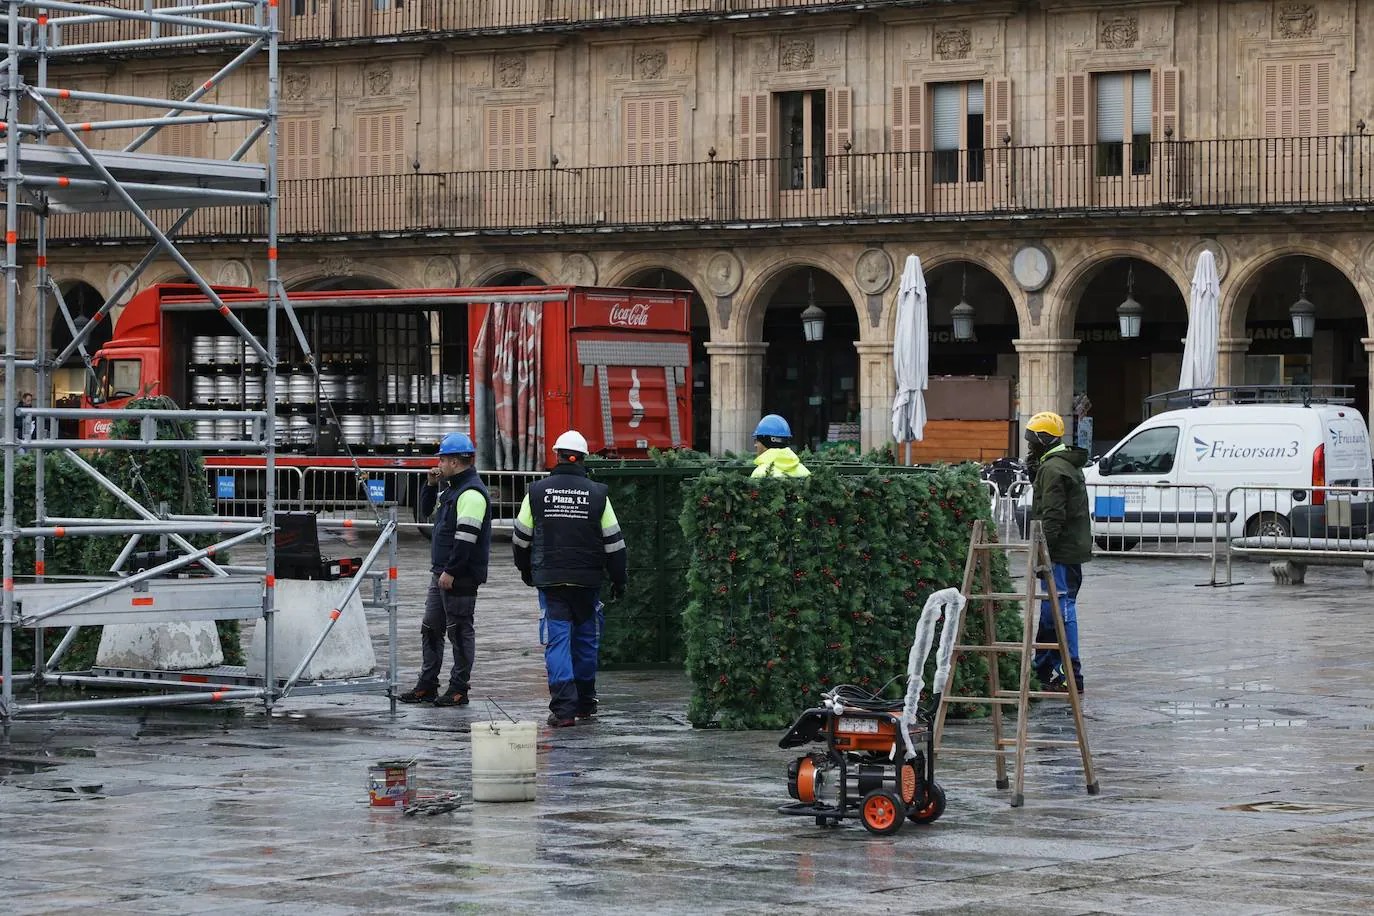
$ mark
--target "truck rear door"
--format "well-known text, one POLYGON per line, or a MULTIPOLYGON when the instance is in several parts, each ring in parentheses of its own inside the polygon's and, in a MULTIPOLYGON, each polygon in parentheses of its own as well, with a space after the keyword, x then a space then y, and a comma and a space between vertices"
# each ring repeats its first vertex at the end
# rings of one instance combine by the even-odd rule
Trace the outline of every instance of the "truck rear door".
POLYGON ((593 450, 632 456, 646 454, 650 448, 680 448, 691 444, 691 356, 688 294, 661 291, 588 289, 575 292, 570 326, 574 426, 583 432, 593 450))

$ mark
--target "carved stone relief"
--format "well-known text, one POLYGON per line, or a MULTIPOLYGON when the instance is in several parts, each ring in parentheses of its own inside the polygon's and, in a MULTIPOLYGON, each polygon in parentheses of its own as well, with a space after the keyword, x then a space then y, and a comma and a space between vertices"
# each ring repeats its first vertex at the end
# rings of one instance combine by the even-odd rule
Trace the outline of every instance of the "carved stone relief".
MULTIPOLYGON (((124 264, 120 264, 111 268, 108 275, 107 284, 108 291, 112 293, 128 280, 133 271, 132 266, 124 264)), ((116 304, 121 305, 127 302, 137 288, 136 285, 125 291, 116 304)))
POLYGON ((498 54, 495 59, 495 83, 498 88, 516 88, 524 85, 527 67, 527 63, 524 54, 498 54))
POLYGON ((426 263, 422 274, 425 287, 430 289, 441 288, 455 288, 458 284, 458 270, 452 258, 445 256, 437 256, 429 259, 426 263))
POLYGON ((882 249, 870 248, 862 252, 856 261, 855 270, 856 284, 862 292, 871 295, 880 295, 890 286, 893 276, 893 263, 889 254, 882 249))
POLYGON ((1218 241, 1214 239, 1202 239, 1192 245, 1187 254, 1185 263, 1190 273, 1195 270, 1198 258, 1204 250, 1211 250, 1215 259, 1219 280, 1225 279, 1229 266, 1229 255, 1227 249, 1218 241))
POLYGON ((168 99, 183 100, 194 91, 196 82, 190 75, 174 75, 169 78, 168 87, 168 99))
POLYGON ((364 74, 364 84, 367 96, 384 96, 390 92, 392 84, 392 68, 387 64, 373 64, 365 67, 364 74))
POLYGON ((807 37, 790 38, 783 40, 780 46, 779 57, 779 70, 784 71, 797 71, 809 69, 815 64, 815 41, 813 37, 807 37))
POLYGON ((656 80, 662 77, 668 61, 668 55, 664 49, 655 47, 636 49, 634 60, 634 75, 637 80, 656 80))
POLYGON ((953 29, 936 29, 934 47, 936 60, 961 60, 966 59, 970 56, 972 44, 971 30, 967 28, 957 28, 953 29))
POLYGON ((1098 27, 1098 43, 1101 48, 1115 50, 1135 48, 1139 41, 1139 24, 1136 16, 1111 13, 1104 13, 1099 16, 1098 27))
POLYGON ((296 101, 305 99, 310 90, 312 78, 309 69, 288 69, 283 78, 283 98, 289 101, 296 101))
POLYGON ((596 284, 597 269, 594 261, 587 255, 583 253, 572 253, 564 256, 559 274, 561 281, 567 284, 587 286, 596 284))
POLYGON ((332 257, 321 258, 318 262, 325 273, 330 276, 351 276, 357 271, 357 265, 353 258, 346 256, 330 256, 332 257))
POLYGON ((246 287, 251 285, 251 274, 247 265, 240 260, 230 260, 223 263, 218 272, 218 281, 221 285, 246 287))
POLYGON ((706 267, 706 285, 711 292, 718 296, 729 296, 738 290, 742 281, 743 271, 740 262, 736 256, 729 252, 721 251, 711 256, 706 267))
POLYGON ((1276 37, 1286 39, 1303 38, 1312 35, 1316 29, 1316 11, 1313 5, 1305 3, 1283 3, 1276 5, 1274 13, 1274 33, 1276 37))

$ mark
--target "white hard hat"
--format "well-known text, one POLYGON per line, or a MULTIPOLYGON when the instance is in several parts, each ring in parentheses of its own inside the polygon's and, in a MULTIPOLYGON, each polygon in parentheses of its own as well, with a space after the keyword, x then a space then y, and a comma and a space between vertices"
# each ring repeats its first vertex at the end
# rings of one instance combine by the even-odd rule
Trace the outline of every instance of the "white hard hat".
POLYGON ((576 452, 586 456, 589 451, 588 443, 584 436, 575 430, 568 430, 559 436, 554 445, 554 451, 563 451, 576 452))

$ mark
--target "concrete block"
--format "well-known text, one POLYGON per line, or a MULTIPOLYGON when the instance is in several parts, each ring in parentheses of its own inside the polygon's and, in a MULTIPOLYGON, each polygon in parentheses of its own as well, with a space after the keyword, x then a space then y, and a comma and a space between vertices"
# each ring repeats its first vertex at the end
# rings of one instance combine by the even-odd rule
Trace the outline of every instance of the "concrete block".
POLYGON ((1307 569, 1307 564, 1297 562, 1289 560, 1278 560, 1270 562, 1270 571, 1277 585, 1300 585, 1305 584, 1305 576, 1307 569))
POLYGON ((224 656, 213 620, 148 624, 118 624, 104 626, 95 664, 104 667, 167 670, 182 670, 223 665, 224 656))
MULTIPOLYGON (((276 617, 274 631, 274 673, 279 679, 288 676, 308 652, 329 621, 330 614, 349 585, 349 581, 278 580, 275 592, 276 617)), ((356 593, 342 611, 330 634, 303 674, 305 680, 353 677, 371 675, 376 667, 376 657, 368 631, 361 599, 356 593)), ((261 677, 265 675, 265 620, 259 619, 256 624, 247 662, 248 674, 261 677)))

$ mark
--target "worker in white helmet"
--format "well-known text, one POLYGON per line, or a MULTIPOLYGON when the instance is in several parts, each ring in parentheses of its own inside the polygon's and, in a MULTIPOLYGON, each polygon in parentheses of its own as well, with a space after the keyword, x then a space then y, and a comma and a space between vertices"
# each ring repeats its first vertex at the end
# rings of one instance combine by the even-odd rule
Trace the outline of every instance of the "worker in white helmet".
POLYGON ((604 618, 600 588, 605 577, 611 578, 611 598, 623 597, 627 580, 627 549, 605 485, 588 479, 584 464, 589 450, 585 437, 571 429, 556 439, 554 450, 559 462, 548 476, 531 485, 521 505, 512 536, 515 562, 526 584, 538 589, 550 698, 550 714, 547 721, 551 727, 567 727, 597 712, 596 683, 600 635, 604 618))

